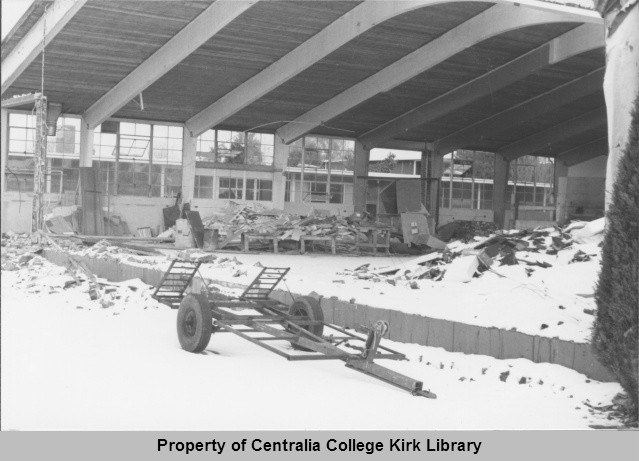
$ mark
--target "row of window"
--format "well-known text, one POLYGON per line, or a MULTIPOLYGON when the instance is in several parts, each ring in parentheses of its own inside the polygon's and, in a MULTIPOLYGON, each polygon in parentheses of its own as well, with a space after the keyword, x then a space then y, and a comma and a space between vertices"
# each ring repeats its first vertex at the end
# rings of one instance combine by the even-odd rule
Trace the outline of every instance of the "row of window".
POLYGON ((196 159, 198 168, 214 167, 214 163, 259 165, 272 166, 274 157, 274 135, 265 133, 244 132, 210 129, 198 137, 196 147, 197 155, 196 159))
POLYGON ((273 184, 272 180, 258 179, 246 179, 246 181, 242 178, 218 177, 216 182, 214 177, 203 175, 196 175, 195 179, 194 198, 201 199, 228 199, 239 200, 262 201, 273 201, 273 184))

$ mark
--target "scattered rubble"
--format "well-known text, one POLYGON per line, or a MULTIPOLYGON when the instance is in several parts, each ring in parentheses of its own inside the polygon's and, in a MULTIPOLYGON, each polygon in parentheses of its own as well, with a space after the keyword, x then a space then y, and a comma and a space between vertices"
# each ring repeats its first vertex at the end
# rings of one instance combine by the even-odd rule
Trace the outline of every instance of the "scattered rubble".
POLYGON ((459 282, 468 282, 488 270, 502 277, 498 266, 525 265, 528 276, 538 269, 587 261, 599 254, 604 231, 604 218, 589 223, 572 223, 562 229, 558 227, 542 229, 515 231, 499 231, 487 237, 476 236, 467 242, 457 240, 447 243, 433 237, 428 241, 437 250, 403 263, 401 269, 396 266, 390 267, 372 267, 365 265, 337 274, 350 275, 362 280, 395 282, 400 279, 407 280, 426 279, 459 282))

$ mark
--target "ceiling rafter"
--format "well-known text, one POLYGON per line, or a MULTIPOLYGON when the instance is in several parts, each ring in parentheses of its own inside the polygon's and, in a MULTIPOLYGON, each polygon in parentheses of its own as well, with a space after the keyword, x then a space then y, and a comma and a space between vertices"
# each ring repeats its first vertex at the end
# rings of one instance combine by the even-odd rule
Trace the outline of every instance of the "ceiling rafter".
POLYGON ((217 0, 199 15, 158 50, 85 111, 84 117, 90 128, 94 128, 116 112, 156 81, 258 1, 259 0, 217 0))
POLYGON ((553 144, 578 135, 587 131, 606 126, 607 122, 607 116, 605 107, 601 107, 581 115, 525 138, 505 146, 498 150, 497 153, 502 155, 509 161, 525 155, 533 155, 552 148, 553 144))
MULTIPOLYGON (((374 74, 281 127, 277 132, 281 139, 287 144, 294 141, 317 127, 367 100, 375 95, 393 88, 466 49, 489 38, 515 29, 534 25, 570 21, 560 13, 497 4, 479 14, 411 53, 389 66, 374 74)), ((554 51, 561 53, 560 49, 554 51)))
POLYGON ((603 29, 596 25, 584 24, 507 63, 407 112, 361 136, 360 141, 368 148, 372 148, 407 131, 417 128, 465 106, 481 98, 508 86, 543 68, 585 52, 604 46, 603 29))
POLYGON ((1 62, 1 94, 4 94, 26 68, 39 56, 43 49, 43 41, 45 45, 51 42, 55 37, 85 4, 88 0, 57 0, 47 7, 46 11, 12 51, 1 62))

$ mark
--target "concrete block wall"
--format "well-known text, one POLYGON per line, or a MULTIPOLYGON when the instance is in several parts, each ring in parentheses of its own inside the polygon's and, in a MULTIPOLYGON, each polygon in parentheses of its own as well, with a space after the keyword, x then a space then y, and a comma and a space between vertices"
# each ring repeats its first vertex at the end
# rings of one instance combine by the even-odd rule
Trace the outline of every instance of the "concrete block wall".
MULTIPOLYGON (((579 343, 553 338, 534 336, 515 331, 509 331, 472 325, 446 320, 433 318, 339 300, 334 297, 326 298, 312 291, 309 296, 319 300, 326 322, 346 328, 355 329, 361 325, 372 326, 377 320, 383 320, 389 323, 388 339, 395 341, 442 348, 451 352, 486 355, 501 359, 525 358, 537 363, 553 363, 573 369, 593 379, 606 382, 615 381, 614 377, 597 360, 589 344, 579 343)), ((75 257, 86 263, 89 269, 98 276, 115 282, 138 278, 150 285, 158 286, 164 273, 159 270, 124 264, 111 260, 96 259, 88 257, 75 257)), ((55 264, 66 265, 68 259, 62 253, 52 250, 46 250, 43 255, 55 264)), ((270 297, 287 305, 292 303, 291 293, 283 290, 275 290, 270 297)), ((205 289, 202 280, 195 277, 189 291, 200 292, 205 289)), ((241 284, 207 280, 206 284, 213 282, 231 288, 246 288, 241 284)), ((295 297, 304 296, 295 293, 295 297)))

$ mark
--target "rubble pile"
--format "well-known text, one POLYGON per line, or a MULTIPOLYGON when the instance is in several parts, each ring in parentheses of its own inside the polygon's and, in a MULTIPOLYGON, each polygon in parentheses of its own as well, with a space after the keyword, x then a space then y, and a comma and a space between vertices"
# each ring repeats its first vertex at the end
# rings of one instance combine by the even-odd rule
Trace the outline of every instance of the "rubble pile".
POLYGON ((94 282, 84 272, 56 265, 38 255, 34 255, 29 261, 17 269, 17 278, 14 283, 17 288, 31 294, 40 294, 50 296, 61 296, 68 302, 75 303, 77 309, 111 309, 114 315, 128 308, 137 309, 158 308, 162 305, 152 298, 153 288, 138 279, 133 279, 118 283, 110 282, 104 279, 96 278, 95 282, 98 286, 99 296, 93 296, 94 282))
POLYGON ((338 274, 376 282, 384 281, 393 284, 397 281, 424 279, 467 282, 488 270, 499 274, 497 267, 505 265, 525 265, 529 277, 537 269, 586 261, 599 254, 603 238, 604 218, 591 222, 575 222, 563 228, 552 228, 516 231, 499 231, 488 237, 475 237, 468 242, 456 240, 446 244, 445 248, 411 260, 401 264, 401 268, 393 266, 375 268, 367 264, 338 274))
POLYGON ((292 240, 299 241, 302 236, 307 235, 320 237, 325 236, 334 237, 338 243, 354 246, 356 231, 353 221, 349 218, 341 216, 319 216, 312 211, 311 215, 303 218, 297 215, 290 214, 282 210, 270 210, 258 204, 241 205, 231 201, 231 206, 225 210, 224 214, 215 215, 203 221, 205 228, 218 230, 222 240, 232 241, 238 239, 242 233, 248 233, 269 236, 276 236, 281 240, 292 240))
POLYGON ((14 271, 27 266, 34 259, 36 255, 42 252, 42 248, 37 244, 36 240, 31 238, 31 235, 26 233, 20 234, 9 231, 7 233, 3 233, 1 237, 1 266, 2 270, 14 271))

